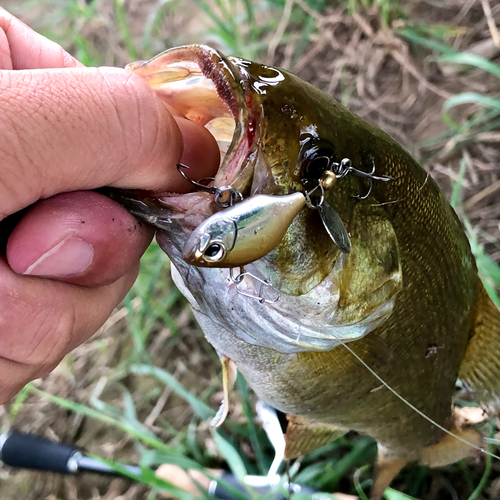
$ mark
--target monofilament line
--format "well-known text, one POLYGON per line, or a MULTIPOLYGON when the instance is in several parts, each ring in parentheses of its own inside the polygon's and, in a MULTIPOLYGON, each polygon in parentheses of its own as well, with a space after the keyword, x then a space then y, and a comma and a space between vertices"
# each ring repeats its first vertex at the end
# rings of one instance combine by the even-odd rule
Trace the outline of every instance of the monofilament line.
POLYGON ((500 460, 500 456, 488 451, 485 449, 472 443, 461 437, 455 434, 433 420, 420 410, 408 401, 380 377, 370 366, 366 364, 360 356, 356 353, 342 340, 338 339, 339 343, 349 351, 360 363, 364 367, 386 388, 400 400, 419 415, 433 425, 450 436, 474 449, 494 458, 500 460))

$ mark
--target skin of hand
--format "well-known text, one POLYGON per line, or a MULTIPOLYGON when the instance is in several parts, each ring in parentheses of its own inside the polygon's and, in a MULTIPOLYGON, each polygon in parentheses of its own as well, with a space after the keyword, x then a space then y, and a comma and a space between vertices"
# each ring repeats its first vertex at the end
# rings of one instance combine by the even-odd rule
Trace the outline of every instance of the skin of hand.
POLYGON ((48 374, 65 355, 97 331, 130 288, 138 273, 140 258, 153 237, 153 230, 140 224, 124 208, 102 195, 91 191, 102 186, 159 191, 187 192, 190 187, 175 170, 178 161, 194 167, 198 178, 209 176, 218 168, 219 153, 215 140, 205 129, 178 116, 174 117, 142 79, 122 69, 110 68, 86 68, 56 44, 45 39, 0 7, 0 182, 0 403, 6 402, 29 381, 48 374))

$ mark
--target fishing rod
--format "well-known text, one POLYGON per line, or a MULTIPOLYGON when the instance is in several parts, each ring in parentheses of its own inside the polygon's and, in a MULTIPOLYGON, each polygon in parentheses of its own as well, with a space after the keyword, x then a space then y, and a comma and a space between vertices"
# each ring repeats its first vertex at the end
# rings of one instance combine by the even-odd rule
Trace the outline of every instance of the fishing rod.
MULTIPOLYGON (((13 430, 0 436, 0 461, 9 467, 69 475, 77 475, 81 473, 92 473, 104 476, 127 478, 133 481, 130 475, 135 476, 140 475, 143 469, 139 465, 118 464, 114 468, 99 458, 87 456, 83 450, 74 445, 61 443, 35 435, 13 430)), ((274 409, 261 401, 258 401, 256 408, 264 429, 275 451, 275 456, 266 476, 246 475, 241 482, 233 475, 224 471, 217 471, 217 479, 211 479, 194 471, 185 471, 176 466, 160 467, 151 469, 160 478, 191 493, 200 495, 199 486, 205 487, 208 494, 222 500, 236 500, 237 496, 231 490, 235 490, 250 499, 248 488, 255 490, 258 494, 263 494, 279 484, 281 480, 278 470, 284 459, 285 441, 277 413, 274 409)), ((284 483, 283 488, 290 493, 310 494, 317 491, 309 487, 292 483, 284 483)), ((284 500, 285 496, 278 493, 275 500, 284 500)))
MULTIPOLYGON (((11 467, 46 472, 51 472, 66 475, 75 475, 82 472, 91 472, 116 477, 122 477, 126 476, 97 458, 86 456, 81 449, 73 445, 61 443, 31 434, 13 430, 0 436, 0 461, 11 467)), ((142 472, 140 466, 120 464, 123 471, 136 476, 142 472)))

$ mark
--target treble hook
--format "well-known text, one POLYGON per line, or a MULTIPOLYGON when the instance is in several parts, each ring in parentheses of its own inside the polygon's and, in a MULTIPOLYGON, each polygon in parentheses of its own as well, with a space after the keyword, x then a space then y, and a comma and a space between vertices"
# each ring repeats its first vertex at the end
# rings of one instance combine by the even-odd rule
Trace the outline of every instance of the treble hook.
POLYGON ((241 295, 249 298, 258 300, 261 304, 268 303, 276 303, 280 298, 280 292, 273 286, 269 280, 260 278, 249 272, 244 270, 244 268, 240 266, 238 269, 238 274, 235 275, 235 268, 229 268, 229 275, 230 281, 236 285, 235 288, 237 292, 241 295), (239 288, 245 277, 255 281, 258 286, 258 293, 253 294, 239 288), (274 292, 274 296, 272 295, 266 298, 264 292, 267 288, 270 292, 274 292))
POLYGON ((202 183, 204 182, 209 183, 214 181, 215 177, 209 177, 203 178, 198 181, 191 180, 184 172, 183 169, 189 169, 190 167, 179 162, 177 165, 177 169, 184 179, 200 190, 214 195, 214 203, 220 208, 229 208, 237 202, 243 200, 242 194, 236 189, 231 186, 223 186, 219 188, 214 186, 208 186, 202 183))
POLYGON ((372 160, 373 167, 371 172, 365 172, 352 166, 351 160, 347 158, 343 158, 340 163, 333 162, 331 165, 332 170, 339 179, 351 173, 356 176, 366 179, 370 185, 367 192, 364 196, 358 195, 354 195, 354 198, 360 200, 364 200, 371 194, 373 187, 373 181, 377 180, 385 182, 394 180, 394 178, 390 176, 378 176, 374 175, 375 171, 375 162, 372 160))
POLYGON ((189 169, 190 167, 184 164, 178 163, 177 165, 177 169, 184 179, 191 184, 197 188, 203 191, 211 194, 215 194, 217 192, 217 188, 208 186, 201 183, 205 181, 206 183, 213 182, 216 179, 213 177, 208 177, 198 180, 200 181, 195 181, 191 179, 184 173, 183 169, 189 169))

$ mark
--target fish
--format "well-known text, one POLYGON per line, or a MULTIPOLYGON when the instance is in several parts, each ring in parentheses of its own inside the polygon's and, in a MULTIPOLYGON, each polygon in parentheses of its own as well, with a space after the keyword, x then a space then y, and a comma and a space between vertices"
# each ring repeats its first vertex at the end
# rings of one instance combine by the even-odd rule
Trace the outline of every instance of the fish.
POLYGON ((197 189, 185 194, 169 193, 160 197, 124 193, 116 198, 138 217, 158 227, 157 240, 172 262, 172 278, 189 303, 206 337, 223 360, 240 371, 259 398, 288 415, 285 456, 290 459, 309 452, 353 430, 373 438, 378 446, 372 498, 378 498, 405 464, 415 460, 432 467, 454 462, 483 447, 480 433, 462 421, 453 405, 456 382, 459 378, 481 407, 493 414, 500 406, 500 313, 483 288, 463 226, 438 185, 410 154, 386 133, 359 117, 329 96, 286 70, 223 54, 205 45, 192 45, 170 49, 148 61, 130 64, 127 69, 144 78, 161 99, 187 118, 205 126, 218 142, 222 162, 211 184, 216 190, 228 185, 248 200, 258 196, 282 197, 316 190, 312 205, 303 208, 292 218, 278 244, 255 260, 247 263, 234 280, 233 269, 192 265, 182 250, 199 227, 221 212, 211 193, 197 189), (319 207, 334 211, 344 225, 350 241, 349 252, 343 252, 327 232, 319 207), (263 283, 279 294, 279 300, 263 300, 263 283), (317 188, 327 172, 335 172, 319 197, 317 188))

